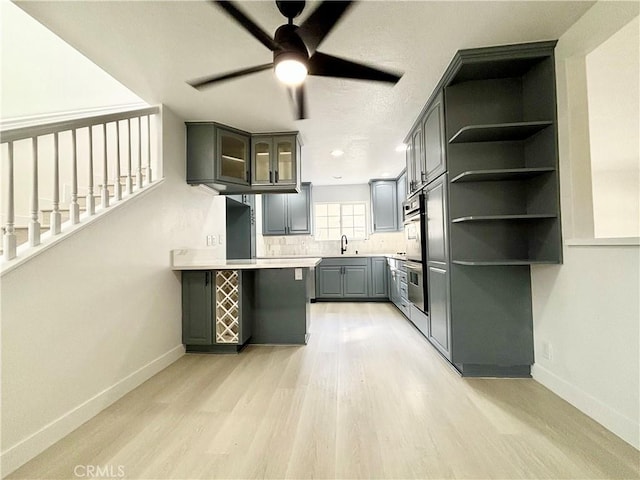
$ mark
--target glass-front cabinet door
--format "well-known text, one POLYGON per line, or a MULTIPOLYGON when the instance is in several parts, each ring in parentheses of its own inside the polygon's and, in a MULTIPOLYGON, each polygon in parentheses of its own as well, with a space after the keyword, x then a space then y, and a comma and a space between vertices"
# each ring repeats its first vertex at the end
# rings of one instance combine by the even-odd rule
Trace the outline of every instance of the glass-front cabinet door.
POLYGON ((296 144, 295 137, 291 136, 284 136, 280 137, 274 137, 274 141, 276 160, 276 170, 274 181, 277 184, 292 184, 296 183, 296 144))
POLYGON ((235 132, 218 127, 216 130, 217 140, 217 179, 227 182, 248 185, 249 181, 248 175, 249 165, 249 137, 235 132))
POLYGON ((274 180, 274 170, 272 166, 273 160, 273 148, 272 137, 252 137, 252 184, 272 184, 274 180))

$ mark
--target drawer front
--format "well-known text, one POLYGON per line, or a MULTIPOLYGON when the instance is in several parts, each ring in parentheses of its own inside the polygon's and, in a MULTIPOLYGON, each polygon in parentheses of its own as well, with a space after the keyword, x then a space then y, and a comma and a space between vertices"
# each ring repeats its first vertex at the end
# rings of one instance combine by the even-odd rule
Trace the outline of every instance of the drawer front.
POLYGON ((323 258, 319 266, 367 266, 369 261, 369 257, 348 257, 344 258, 336 257, 330 257, 328 258, 323 258))

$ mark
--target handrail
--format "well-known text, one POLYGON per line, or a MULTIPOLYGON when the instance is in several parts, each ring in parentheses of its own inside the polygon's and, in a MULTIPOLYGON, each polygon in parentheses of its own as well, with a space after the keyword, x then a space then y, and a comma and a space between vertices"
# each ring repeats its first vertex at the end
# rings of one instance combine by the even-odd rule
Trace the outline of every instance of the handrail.
POLYGON ((11 128, 0 131, 0 143, 4 143, 21 140, 37 136, 42 136, 77 129, 94 125, 104 124, 137 117, 155 114, 159 113, 160 109, 157 105, 144 108, 95 116, 89 116, 73 119, 47 123, 36 125, 11 128))
MULTIPOLYGON (((0 183, 3 196, 3 214, 5 218, 2 228, 2 257, 5 262, 14 259, 20 253, 16 246, 27 240, 24 236, 25 227, 28 229, 28 247, 37 247, 44 239, 47 243, 63 231, 62 214, 68 215, 69 226, 76 225, 96 213, 96 197, 100 198, 100 208, 104 210, 123 199, 122 187, 126 185, 126 195, 130 196, 152 184, 156 180, 152 176, 152 142, 151 119, 161 113, 159 105, 61 120, 46 123, 18 126, 0 131, 0 147, 8 154, 0 156, 4 178, 0 183), (39 171, 51 176, 40 180, 51 189, 51 209, 39 210, 39 171), (29 206, 24 205, 26 195, 18 195, 19 206, 14 200, 15 167, 21 169, 17 187, 26 189, 30 187, 29 206), (82 159, 83 175, 86 180, 86 195, 81 196, 85 205, 80 206, 78 193, 79 185, 78 164, 82 159), (15 210, 21 211, 29 209, 29 222, 27 226, 15 225, 15 210), (14 143, 30 139, 31 148, 28 152, 22 149, 14 151, 14 143), (82 158, 78 157, 79 131, 87 141, 80 142, 84 148, 82 158), (70 188, 70 197, 61 195, 61 183, 70 188), (39 145, 39 139, 52 135, 53 145, 44 141, 39 145), (121 125, 126 135, 125 145, 121 145, 121 125), (127 169, 124 176, 121 171, 121 160, 126 162, 127 169), (46 162, 50 168, 39 170, 39 162, 46 162), (59 139, 71 136, 71 142, 62 143, 59 139), (44 158, 40 158, 39 146, 44 149, 44 158), (31 175, 30 185, 27 185, 25 175, 31 175), (41 230, 48 228, 48 233, 41 237, 41 230), (128 152, 127 158, 122 158, 121 151, 128 152), (145 146, 146 157, 143 161, 143 142, 145 146), (85 208, 85 215, 80 215, 81 208, 85 208), (43 215, 43 228, 39 215, 43 215), (110 177, 110 167, 115 169, 110 177), (16 154, 22 158, 16 160, 16 154), (46 214, 49 221, 46 226, 46 214)), ((160 159, 159 143, 155 143, 158 149, 153 156, 156 162, 160 159)), ((155 140, 159 141, 157 128, 154 128, 155 140)))

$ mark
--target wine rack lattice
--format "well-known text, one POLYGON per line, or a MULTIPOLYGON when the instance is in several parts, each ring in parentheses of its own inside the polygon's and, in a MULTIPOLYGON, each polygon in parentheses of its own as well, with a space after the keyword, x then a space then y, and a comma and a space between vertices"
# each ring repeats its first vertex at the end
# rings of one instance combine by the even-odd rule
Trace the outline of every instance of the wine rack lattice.
POLYGON ((216 343, 238 343, 239 339, 239 278, 238 271, 234 270, 222 270, 216 272, 216 343))

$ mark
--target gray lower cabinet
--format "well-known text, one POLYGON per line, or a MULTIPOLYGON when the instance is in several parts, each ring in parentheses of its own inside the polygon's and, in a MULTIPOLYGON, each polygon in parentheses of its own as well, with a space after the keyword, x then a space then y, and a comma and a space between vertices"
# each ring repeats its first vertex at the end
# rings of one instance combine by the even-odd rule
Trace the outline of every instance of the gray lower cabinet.
POLYGON ((347 299, 352 300, 365 299, 369 300, 388 299, 386 259, 382 257, 341 257, 324 258, 316 268, 316 300, 334 300, 347 299))
POLYGON ((395 180, 371 180, 370 184, 373 226, 373 232, 389 232, 398 230, 397 185, 395 180))
POLYGON ((388 278, 387 271, 387 259, 384 257, 371 257, 371 268, 370 289, 369 296, 375 298, 389 298, 388 278))
POLYGON ((251 322, 253 314, 252 302, 254 283, 254 272, 245 270, 221 270, 217 271, 182 271, 182 309, 183 313, 182 324, 182 338, 188 352, 216 352, 237 351, 251 338, 251 322))
POLYGON ((186 271, 182 273, 182 301, 183 309, 182 336, 184 345, 212 345, 214 340, 213 331, 213 288, 211 279, 213 272, 209 271, 186 271))
POLYGON ((311 234, 312 229, 311 224, 311 183, 303 183, 299 193, 283 194, 266 194, 262 195, 262 211, 263 235, 294 235, 311 234))
POLYGON ((448 242, 447 215, 447 175, 445 174, 429 184, 425 191, 425 199, 427 214, 427 275, 429 314, 429 340, 447 359, 451 360, 451 320, 449 308, 448 242))

